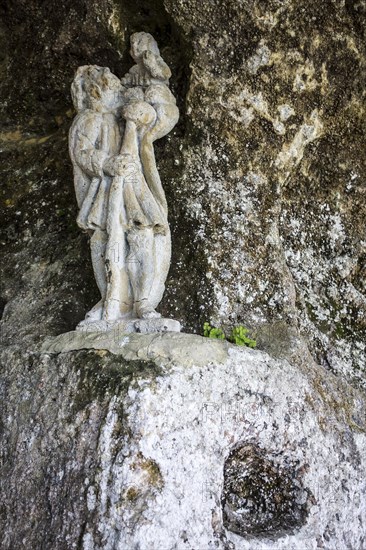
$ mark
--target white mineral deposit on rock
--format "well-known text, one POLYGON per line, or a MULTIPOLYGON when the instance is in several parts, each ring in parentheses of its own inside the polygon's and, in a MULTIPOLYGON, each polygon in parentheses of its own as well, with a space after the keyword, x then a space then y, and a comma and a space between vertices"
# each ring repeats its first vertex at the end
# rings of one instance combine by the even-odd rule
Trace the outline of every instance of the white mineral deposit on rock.
POLYGON ((170 69, 161 57, 156 41, 149 33, 139 32, 131 36, 131 55, 136 63, 120 81, 108 68, 92 65, 79 67, 72 85, 72 96, 77 115, 70 130, 69 147, 74 170, 75 191, 79 208, 78 225, 89 233, 91 238, 91 254, 95 278, 102 298, 86 315, 85 320, 78 324, 78 330, 108 330, 117 323, 127 323, 125 331, 151 332, 181 329, 178 322, 162 318, 156 309, 162 298, 171 258, 171 239, 167 216, 167 203, 155 160, 153 142, 169 133, 178 121, 179 113, 175 99, 169 89, 170 69))
POLYGON ((92 339, 90 334, 59 335, 45 346, 51 354, 66 351, 99 348, 110 349, 116 360, 149 361, 149 368, 139 377, 137 371, 122 393, 109 396, 100 426, 95 456, 98 468, 88 491, 88 506, 94 513, 86 518, 82 549, 119 550, 139 548, 143 550, 201 549, 236 550, 313 550, 323 535, 331 537, 331 543, 322 548, 362 548, 366 507, 364 471, 366 464, 366 439, 364 431, 364 398, 356 391, 353 398, 344 385, 346 402, 339 398, 338 411, 322 396, 323 388, 332 396, 340 381, 314 364, 302 344, 298 342, 299 365, 285 359, 277 360, 262 352, 190 334, 131 335, 122 349, 101 334, 92 339), (347 415, 362 428, 358 432, 349 431, 347 415), (348 543, 343 545, 346 525, 348 543), (153 364, 160 366, 155 377, 153 364))

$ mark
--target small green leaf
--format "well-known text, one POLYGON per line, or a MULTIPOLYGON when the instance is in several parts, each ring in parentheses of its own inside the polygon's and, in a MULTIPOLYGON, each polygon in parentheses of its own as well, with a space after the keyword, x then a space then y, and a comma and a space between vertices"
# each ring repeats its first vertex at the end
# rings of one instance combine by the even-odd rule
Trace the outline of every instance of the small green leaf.
POLYGON ((204 331, 204 335, 205 337, 209 337, 210 336, 210 332, 212 328, 208 322, 205 322, 203 326, 204 331))
POLYGON ((207 337, 215 339, 225 339, 226 337, 222 329, 214 327, 210 327, 212 326, 207 322, 205 322, 203 326, 204 332, 204 336, 207 337))
POLYGON ((233 328, 229 337, 227 339, 224 332, 221 328, 213 327, 206 321, 203 326, 204 332, 204 336, 209 338, 227 340, 236 344, 240 346, 246 346, 252 348, 256 348, 256 341, 248 336, 249 330, 245 327, 241 325, 233 328))
POLYGON ((249 331, 248 329, 241 325, 233 328, 228 340, 240 346, 245 346, 253 348, 257 347, 256 346, 256 341, 248 337, 247 335, 249 331))
POLYGON ((209 334, 210 339, 211 338, 218 339, 225 339, 225 335, 221 328, 212 328, 209 334))

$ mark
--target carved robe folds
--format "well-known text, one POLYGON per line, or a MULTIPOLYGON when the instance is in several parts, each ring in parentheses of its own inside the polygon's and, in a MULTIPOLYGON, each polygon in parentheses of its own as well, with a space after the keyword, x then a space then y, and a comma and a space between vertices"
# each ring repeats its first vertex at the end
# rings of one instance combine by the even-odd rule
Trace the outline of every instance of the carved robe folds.
POLYGON ((92 260, 96 279, 102 298, 87 314, 85 320, 78 325, 79 330, 109 330, 112 325, 124 323, 125 331, 181 330, 178 322, 161 318, 155 309, 161 300, 170 263, 171 249, 166 200, 155 161, 153 141, 167 134, 177 122, 179 113, 165 78, 169 70, 161 58, 155 40, 145 33, 137 33, 130 38, 135 61, 133 76, 128 75, 122 80, 127 81, 126 88, 108 69, 95 66, 79 67, 72 88, 73 101, 78 112, 70 131, 70 154, 74 168, 74 181, 77 200, 80 211, 77 220, 79 226, 90 233, 92 260), (143 75, 143 84, 134 85, 140 79, 139 66, 143 75), (149 66, 154 68, 154 77, 149 78, 149 66), (164 82, 159 80, 159 73, 163 70, 164 82))

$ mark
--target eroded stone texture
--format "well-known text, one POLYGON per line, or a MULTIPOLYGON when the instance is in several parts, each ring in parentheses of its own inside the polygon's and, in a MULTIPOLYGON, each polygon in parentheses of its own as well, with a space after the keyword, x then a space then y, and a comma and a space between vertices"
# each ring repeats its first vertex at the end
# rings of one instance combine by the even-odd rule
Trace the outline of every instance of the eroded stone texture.
POLYGON ((218 323, 239 323, 256 327, 259 342, 271 324, 273 339, 280 324, 279 337, 289 339, 284 328, 294 326, 309 340, 311 353, 326 367, 359 381, 363 379, 365 367, 365 227, 364 223, 365 163, 365 122, 362 93, 365 83, 365 44, 359 18, 365 28, 365 3, 303 1, 213 2, 202 4, 194 0, 173 2, 167 0, 166 5, 176 21, 194 37, 187 105, 188 127, 182 149, 183 183, 182 208, 197 225, 194 237, 197 250, 201 251, 206 273, 201 284, 202 304, 210 303, 210 317, 218 323))
MULTIPOLYGON (((162 317, 156 310, 162 298, 171 258, 171 242, 165 194, 156 164, 153 144, 155 140, 167 135, 177 123, 179 114, 175 99, 168 86, 171 71, 160 55, 157 43, 150 33, 139 32, 131 35, 131 54, 135 63, 121 80, 107 68, 94 65, 78 67, 71 89, 74 106, 77 113, 69 132, 69 149, 74 171, 74 184, 79 210, 76 224, 90 235, 91 253, 94 274, 100 293, 100 300, 92 307, 78 327, 82 330, 94 324, 99 325, 116 323, 129 319, 153 320, 162 317)), ((150 326, 145 322, 145 333, 150 326)), ((160 329, 156 322, 154 328, 160 329)))
MULTIPOLYGON (((2 131, 0 137, 2 181, 1 210, 1 253, 4 260, 1 266, 1 313, 5 307, 2 337, 4 342, 33 342, 49 334, 56 334, 73 329, 86 313, 99 299, 97 287, 94 280, 87 236, 79 234, 75 220, 78 214, 76 201, 72 189, 72 165, 67 156, 67 136, 74 114, 70 92, 70 86, 79 65, 95 64, 108 67, 121 78, 132 67, 129 52, 129 37, 133 31, 140 31, 143 20, 149 17, 149 29, 158 38, 162 53, 175 74, 172 88, 180 109, 183 101, 185 81, 184 72, 186 64, 182 60, 184 49, 179 46, 179 38, 169 27, 167 16, 160 5, 149 6, 148 13, 136 8, 136 4, 117 5, 111 2, 89 2, 87 6, 66 1, 50 1, 46 7, 36 2, 2 3, 0 36, 4 44, 3 56, 8 62, 1 62, 0 94, 1 98, 2 131)), ((158 166, 162 150, 166 155, 166 160, 173 169, 174 157, 168 138, 157 148, 158 166)), ((162 169, 162 180, 170 181, 169 168, 162 169)), ((175 307, 162 311, 166 316, 176 317, 175 307)), ((172 133, 182 133, 182 126, 172 133)))
MULTIPOLYGON (((365 395, 315 365, 303 354, 303 372, 291 362, 273 359, 265 353, 187 334, 130 335, 119 340, 112 355, 104 350, 77 351, 58 354, 22 353, 10 347, 3 355, 2 371, 8 383, 2 387, 2 446, 0 534, 2 548, 42 548, 56 550, 75 547, 87 550, 123 550, 127 548, 146 550, 206 548, 253 550, 361 548, 365 545, 366 495, 365 467, 366 447, 365 395), (235 533, 223 512, 222 496, 231 508, 243 482, 243 462, 249 474, 246 496, 255 497, 246 528, 256 520, 258 529, 245 534, 238 528, 235 533)), ((77 339, 84 334, 75 332, 77 339)))
POLYGON ((364 377, 365 289, 364 112, 362 101, 365 70, 365 9, 363 3, 306 0, 221 2, 174 1, 98 2, 51 1, 46 4, 19 1, 3 2, 0 37, 4 46, 0 62, 3 129, 1 136, 4 191, 2 198, 5 260, 2 269, 2 304, 6 303, 4 334, 6 341, 36 338, 72 329, 98 299, 85 238, 78 235, 75 226, 76 206, 71 187, 72 176, 66 153, 66 134, 71 120, 69 87, 77 66, 91 64, 109 67, 118 77, 124 75, 130 66, 127 37, 134 31, 149 30, 157 40, 164 58, 172 70, 172 87, 182 118, 170 135, 156 144, 157 164, 166 187, 173 241, 173 260, 160 313, 167 317, 178 315, 188 330, 200 331, 204 320, 226 325, 242 323, 255 331, 260 346, 285 354, 289 338, 302 333, 314 358, 325 367, 361 384, 364 377))
POLYGON ((225 462, 224 469, 224 478, 222 499, 223 523, 228 530, 248 538, 254 537, 258 538, 267 537, 276 539, 295 532, 301 528, 306 522, 313 496, 302 486, 302 476, 305 472, 307 465, 289 464, 286 456, 266 456, 266 452, 255 444, 248 442, 232 450, 225 462))
MULTIPOLYGON (((364 118, 365 3, 327 0, 160 1, 62 0, 6 0, 0 5, 1 193, 1 308, 5 308, 1 324, 3 456, 0 530, 5 548, 64 548, 73 545, 95 550, 119 545, 164 548, 209 548, 212 541, 239 549, 288 548, 361 548, 365 546, 364 429, 364 394, 346 384, 364 384, 365 281, 364 118), (141 342, 132 338, 127 346, 117 339, 112 356, 101 350, 39 357, 36 342, 73 329, 98 298, 86 238, 78 233, 71 167, 67 153, 67 134, 72 120, 70 84, 78 66, 96 64, 121 77, 130 67, 127 42, 130 33, 143 30, 153 34, 172 73, 171 85, 182 117, 173 132, 156 144, 156 157, 170 207, 173 249, 172 264, 160 310, 164 316, 179 317, 186 329, 199 331, 204 320, 230 325, 242 323, 256 332, 257 344, 279 360, 249 350, 208 353, 200 338, 193 343, 195 354, 175 340, 172 349, 167 335, 141 342), (270 458, 276 453, 309 468, 302 477, 304 486, 315 498, 304 526, 296 534, 276 540, 252 540, 222 529, 221 500, 225 461, 237 443, 245 444, 250 439, 270 458)), ((94 334, 80 334, 81 345, 95 346, 94 334)))

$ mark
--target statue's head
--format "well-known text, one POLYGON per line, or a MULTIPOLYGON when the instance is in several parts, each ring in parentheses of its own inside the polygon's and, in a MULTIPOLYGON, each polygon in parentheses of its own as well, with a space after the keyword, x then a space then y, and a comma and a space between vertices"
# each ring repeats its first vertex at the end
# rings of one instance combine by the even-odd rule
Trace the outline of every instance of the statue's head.
POLYGON ((122 105, 124 88, 121 84, 120 80, 107 68, 93 65, 79 67, 71 87, 71 92, 73 101, 75 108, 78 112, 88 109, 103 111, 113 111, 122 105))
POLYGON ((143 32, 138 32, 131 35, 130 40, 131 45, 130 54, 136 63, 141 59, 145 51, 150 51, 156 55, 160 55, 159 49, 155 40, 151 34, 143 32))

